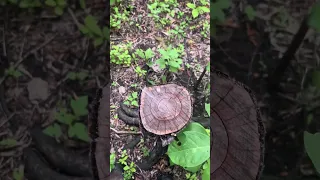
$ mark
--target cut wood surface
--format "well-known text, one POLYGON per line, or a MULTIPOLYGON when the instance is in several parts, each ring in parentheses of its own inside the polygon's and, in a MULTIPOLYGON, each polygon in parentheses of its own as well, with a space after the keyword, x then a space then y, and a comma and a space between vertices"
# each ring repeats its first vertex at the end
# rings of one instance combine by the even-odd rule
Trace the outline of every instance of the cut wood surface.
POLYGON ((142 91, 140 101, 140 113, 141 121, 143 125, 146 130, 155 134, 160 135, 169 134, 177 131, 184 127, 189 121, 191 117, 192 113, 192 107, 191 98, 189 93, 184 87, 173 84, 167 84, 165 85, 156 86, 150 87, 145 87, 142 91))
POLYGON ((211 159, 211 179, 226 180, 258 180, 262 171, 264 147, 264 128, 260 117, 260 113, 257 107, 254 96, 250 90, 240 83, 230 78, 226 75, 218 71, 214 70, 211 74, 212 87, 211 106, 211 117, 212 127, 211 133, 212 140, 211 159))

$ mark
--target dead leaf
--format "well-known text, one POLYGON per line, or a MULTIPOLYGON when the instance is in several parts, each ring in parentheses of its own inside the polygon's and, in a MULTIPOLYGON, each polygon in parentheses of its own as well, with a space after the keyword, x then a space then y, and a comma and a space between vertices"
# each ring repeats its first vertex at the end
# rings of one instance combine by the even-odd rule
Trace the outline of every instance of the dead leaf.
POLYGON ((39 101, 46 100, 48 98, 49 94, 48 83, 45 81, 39 78, 34 78, 27 84, 27 88, 29 93, 29 100, 32 101, 39 101))
POLYGON ((118 90, 120 94, 124 94, 126 91, 125 87, 121 86, 118 88, 118 90))

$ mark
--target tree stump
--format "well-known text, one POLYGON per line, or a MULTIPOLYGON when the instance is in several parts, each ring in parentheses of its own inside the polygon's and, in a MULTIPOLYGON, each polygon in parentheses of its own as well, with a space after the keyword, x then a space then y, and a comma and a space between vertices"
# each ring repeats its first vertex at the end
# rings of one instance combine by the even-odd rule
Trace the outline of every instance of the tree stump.
POLYGON ((149 87, 145 87, 142 91, 140 101, 140 115, 142 124, 146 130, 155 134, 160 135, 170 134, 171 133, 176 132, 183 128, 189 121, 192 115, 192 107, 191 98, 189 93, 184 87, 173 84, 168 84, 164 85, 149 87))
POLYGON ((254 95, 247 87, 224 74, 218 71, 212 70, 211 77, 212 84, 211 88, 211 119, 212 125, 211 136, 212 140, 211 153, 211 179, 224 180, 259 180, 263 166, 264 140, 265 131, 256 102, 254 95))

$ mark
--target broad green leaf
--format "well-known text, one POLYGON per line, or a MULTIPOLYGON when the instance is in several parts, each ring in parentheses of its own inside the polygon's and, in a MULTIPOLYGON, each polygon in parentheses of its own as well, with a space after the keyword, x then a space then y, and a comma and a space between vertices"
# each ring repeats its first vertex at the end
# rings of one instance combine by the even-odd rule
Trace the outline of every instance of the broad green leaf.
POLYGON ((88 78, 88 73, 84 71, 79 71, 81 72, 77 73, 77 76, 79 80, 84 80, 87 76, 88 78))
POLYGON ((54 12, 55 10, 55 14, 60 15, 64 14, 63 13, 63 8, 58 6, 56 8, 55 6, 54 12))
POLYGON ((312 74, 312 83, 316 88, 320 89, 320 70, 316 70, 318 71, 314 71, 312 74))
POLYGON ((193 8, 192 13, 193 18, 194 18, 198 17, 199 13, 198 9, 194 9, 193 8))
POLYGON ((246 5, 245 12, 247 16, 250 21, 254 20, 255 16, 255 11, 251 5, 248 5, 247 7, 246 5))
POLYGON ((155 62, 158 64, 161 69, 164 69, 166 66, 166 61, 163 59, 159 59, 155 62))
POLYGON ((178 68, 171 66, 169 67, 169 71, 174 73, 178 72, 178 68))
POLYGON ((318 133, 312 134, 306 131, 304 133, 304 144, 306 151, 312 162, 314 166, 318 173, 320 173, 320 137, 320 133, 318 133))
POLYGON ((180 64, 174 61, 169 61, 168 63, 171 67, 180 68, 180 64))
POLYGON ((70 72, 67 74, 67 78, 71 80, 76 80, 77 76, 78 75, 74 72, 70 72))
POLYGON ((88 114, 87 106, 88 102, 88 96, 82 96, 80 97, 76 100, 71 100, 71 107, 73 111, 76 116, 83 116, 88 114))
POLYGON ((177 135, 177 136, 181 144, 179 146, 177 141, 174 141, 169 145, 167 153, 170 158, 172 161, 174 163, 185 168, 188 167, 194 167, 200 165, 207 160, 210 156, 210 138, 209 136, 199 132, 193 131, 185 131, 180 134, 177 135))
POLYGON ((205 103, 205 109, 209 117, 210 117, 210 103, 205 103))
POLYGON ((21 164, 19 168, 15 168, 13 171, 13 176, 14 180, 23 180, 24 178, 24 170, 22 165, 21 164))
POLYGON ((104 27, 103 29, 103 33, 106 40, 107 39, 108 40, 110 36, 110 32, 108 27, 104 27))
POLYGON ((127 101, 124 101, 124 104, 129 106, 131 104, 127 101))
POLYGON ((61 7, 62 7, 66 6, 67 2, 66 4, 66 0, 56 0, 57 4, 61 7))
POLYGON ((206 129, 199 123, 195 122, 193 122, 191 123, 183 129, 184 130, 180 132, 182 133, 188 131, 193 131, 201 133, 205 135, 207 135, 206 129))
POLYGON ((114 5, 116 1, 117 0, 110 0, 110 6, 114 5))
POLYGON ((71 137, 75 137, 86 142, 90 141, 89 140, 88 132, 85 125, 82 123, 76 123, 72 126, 69 126, 68 132, 68 136, 71 137))
POLYGON ((145 52, 146 59, 150 59, 150 58, 154 57, 154 53, 149 47, 145 52))
POLYGON ((192 8, 190 9, 195 9, 196 8, 195 4, 191 3, 187 3, 187 5, 186 3, 187 7, 192 8))
POLYGON ((202 164, 199 165, 194 167, 185 167, 184 169, 190 172, 194 173, 200 170, 202 166, 202 164))
POLYGON ((84 34, 88 34, 89 32, 89 30, 86 26, 82 25, 80 27, 80 31, 84 34))
POLYGON ((103 37, 100 37, 95 39, 93 45, 94 43, 95 48, 96 47, 102 44, 104 41, 103 37))
POLYGON ((135 100, 131 102, 131 105, 138 107, 139 106, 137 101, 135 100))
MULTIPOLYGON (((87 8, 86 7, 86 3, 85 0, 80 0, 79 3, 80 3, 80 7, 83 9, 87 8)), ((111 5, 111 4, 110 3, 110 5, 111 5)))
POLYGON ((231 1, 229 0, 219 0, 215 3, 217 3, 218 7, 222 9, 226 9, 230 7, 231 5, 231 1))
POLYGON ((203 165, 202 180, 210 180, 210 159, 208 159, 206 163, 203 165))
POLYGON ((202 6, 201 6, 196 9, 198 9, 206 13, 210 12, 210 9, 206 7, 202 6))
POLYGON ((116 157, 115 153, 111 153, 110 156, 110 173, 114 167, 115 162, 116 158, 116 157))
POLYGON ((103 36, 101 29, 98 25, 98 24, 97 20, 92 16, 90 15, 86 17, 84 21, 87 28, 95 34, 101 36, 103 36))
POLYGON ((319 24, 320 20, 320 1, 318 0, 314 6, 312 7, 310 17, 309 15, 308 21, 308 25, 313 28, 318 32, 320 32, 320 22, 319 24))
POLYGON ((132 97, 136 99, 138 96, 137 92, 133 92, 131 95, 132 97))
POLYGON ((0 141, 0 146, 11 147, 15 146, 17 143, 18 142, 14 139, 10 138, 6 139, 0 141))
POLYGON ((58 138, 62 135, 62 131, 60 125, 55 123, 54 125, 49 126, 43 130, 43 133, 49 136, 58 138))
POLYGON ((56 0, 46 0, 45 3, 45 4, 49 6, 54 7, 57 5, 55 1, 56 0))
POLYGON ((145 59, 145 55, 143 51, 144 50, 138 49, 134 52, 140 57, 140 58, 145 59))
POLYGON ((74 120, 76 120, 76 117, 72 114, 66 113, 59 111, 61 112, 56 112, 55 115, 55 119, 59 121, 59 122, 67 125, 71 125, 74 120))

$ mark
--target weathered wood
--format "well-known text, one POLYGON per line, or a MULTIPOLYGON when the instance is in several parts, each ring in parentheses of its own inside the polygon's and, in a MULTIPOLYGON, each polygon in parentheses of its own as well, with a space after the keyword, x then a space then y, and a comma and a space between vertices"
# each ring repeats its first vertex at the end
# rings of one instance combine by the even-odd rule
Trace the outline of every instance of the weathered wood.
POLYGON ((212 84, 211 89, 212 94, 211 99, 211 135, 212 139, 211 158, 211 179, 236 180, 259 180, 263 165, 264 143, 264 136, 265 132, 258 107, 257 107, 255 98, 252 92, 242 84, 230 78, 226 75, 218 71, 213 70, 211 74, 211 80, 212 84))
POLYGON ((184 127, 189 121, 192 115, 192 107, 191 98, 188 91, 184 87, 173 84, 168 84, 164 85, 149 87, 145 87, 142 91, 140 101, 140 116, 142 124, 146 130, 155 134, 159 135, 163 135, 172 133, 177 131, 184 127))

